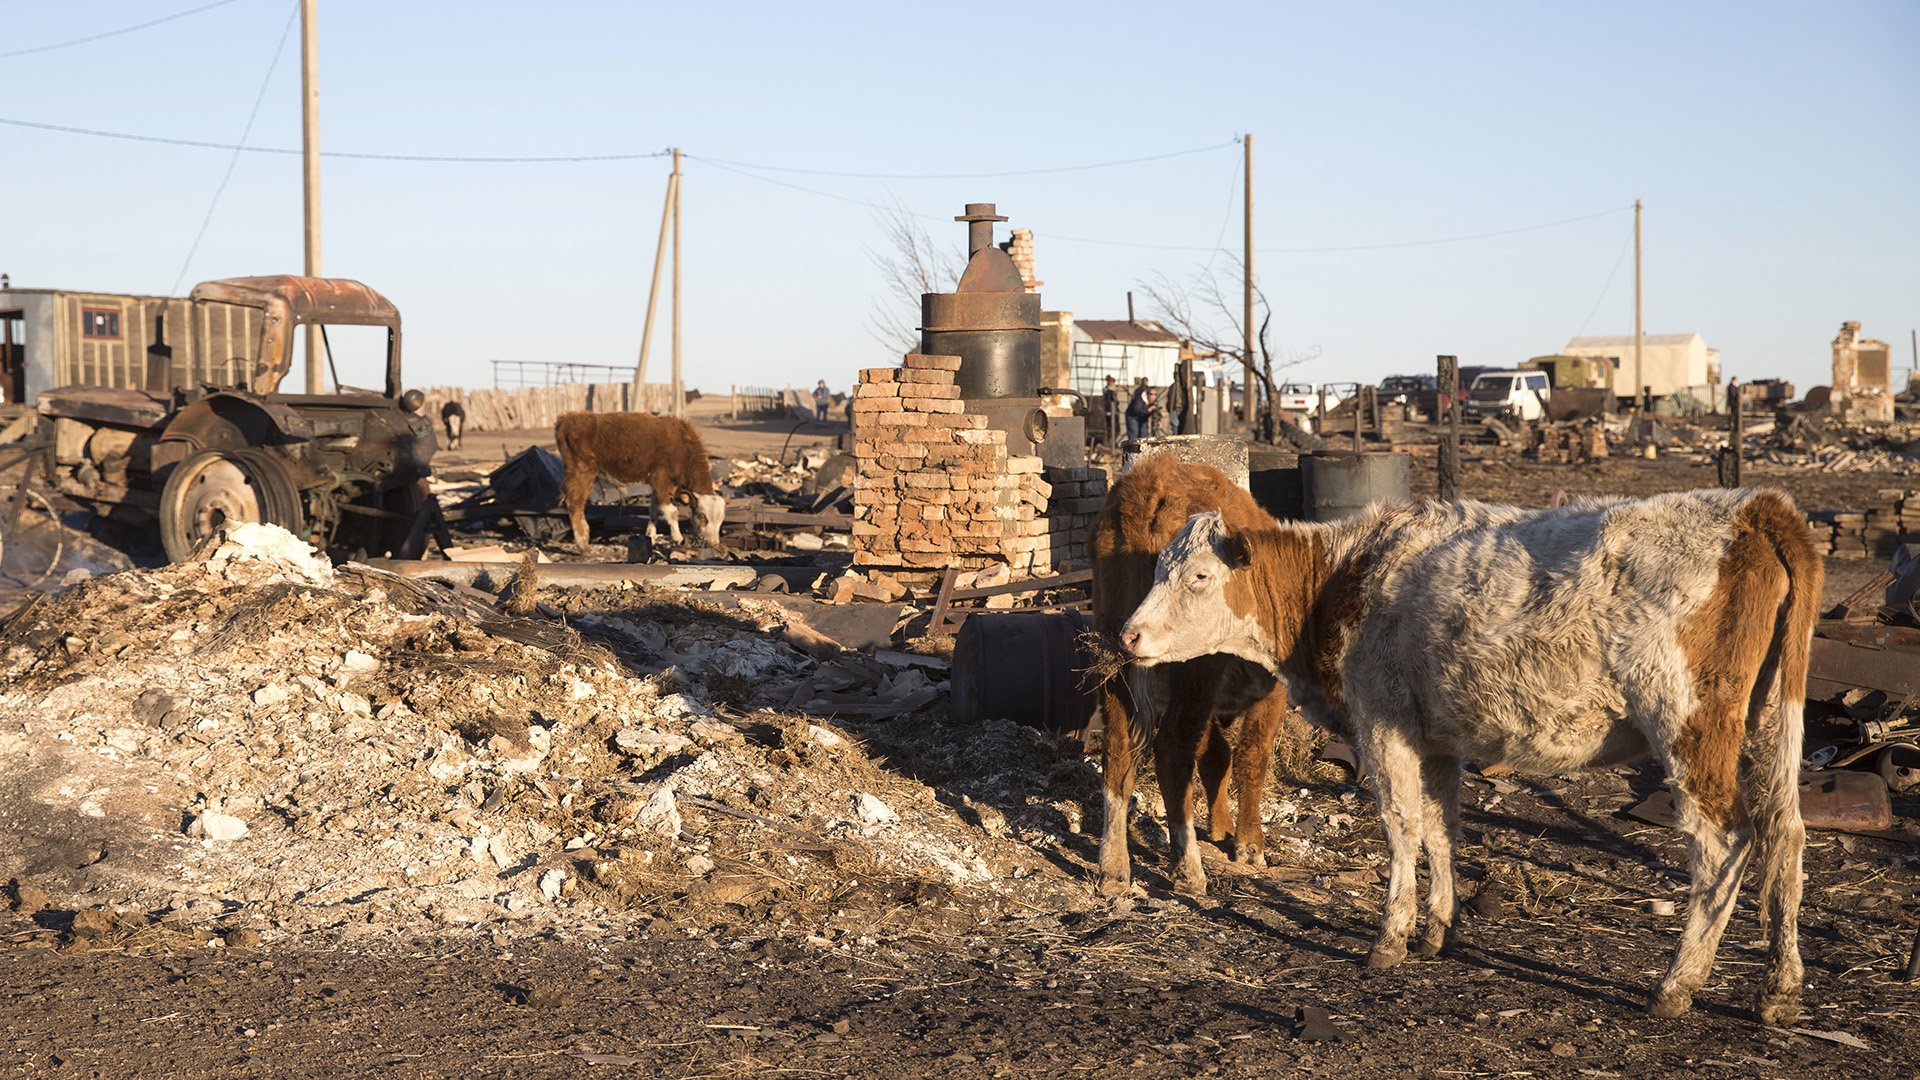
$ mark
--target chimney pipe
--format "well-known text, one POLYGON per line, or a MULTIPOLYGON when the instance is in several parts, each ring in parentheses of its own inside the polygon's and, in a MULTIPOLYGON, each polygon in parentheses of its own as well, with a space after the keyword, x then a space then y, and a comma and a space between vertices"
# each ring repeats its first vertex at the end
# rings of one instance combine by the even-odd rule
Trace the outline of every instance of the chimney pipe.
POLYGON ((995 203, 968 203, 965 207, 966 212, 953 220, 968 222, 969 228, 968 254, 969 260, 982 250, 993 246, 993 223, 1009 220, 1004 216, 997 215, 995 203))
POLYGON ((1128 321, 1130 324, 1136 322, 1134 304, 1134 300, 1132 290, 1127 290, 1127 305, 1128 321))

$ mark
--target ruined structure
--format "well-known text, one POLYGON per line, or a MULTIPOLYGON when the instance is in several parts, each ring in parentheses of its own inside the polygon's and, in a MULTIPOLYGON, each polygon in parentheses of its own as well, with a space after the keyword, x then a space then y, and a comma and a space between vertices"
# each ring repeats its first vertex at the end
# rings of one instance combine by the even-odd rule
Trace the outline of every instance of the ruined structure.
POLYGON ((1040 455, 1009 452, 1007 432, 989 426, 988 416, 964 412, 957 379, 960 357, 910 354, 900 368, 863 369, 854 397, 856 476, 852 538, 855 566, 918 569, 984 569, 1004 564, 1015 577, 1048 572, 1053 566, 1085 559, 1084 538, 1105 494, 1105 472, 1094 468, 1045 465, 1040 455))
POLYGON ((1891 348, 1886 342, 1858 337, 1861 323, 1857 321, 1844 322, 1832 345, 1832 374, 1830 408, 1836 417, 1847 423, 1889 423, 1895 414, 1891 383, 1891 348))

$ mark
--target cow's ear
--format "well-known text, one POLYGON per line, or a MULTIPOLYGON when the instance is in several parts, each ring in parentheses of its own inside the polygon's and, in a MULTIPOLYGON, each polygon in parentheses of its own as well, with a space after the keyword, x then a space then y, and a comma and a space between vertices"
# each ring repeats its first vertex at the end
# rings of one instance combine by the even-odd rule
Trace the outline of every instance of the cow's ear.
POLYGON ((1238 529, 1227 533, 1223 536, 1218 549, 1220 556, 1230 569, 1237 570, 1250 564, 1252 557, 1246 534, 1238 529))
POLYGON ((691 497, 688 493, 683 491, 676 496, 676 501, 677 501, 683 504, 691 504, 691 497))

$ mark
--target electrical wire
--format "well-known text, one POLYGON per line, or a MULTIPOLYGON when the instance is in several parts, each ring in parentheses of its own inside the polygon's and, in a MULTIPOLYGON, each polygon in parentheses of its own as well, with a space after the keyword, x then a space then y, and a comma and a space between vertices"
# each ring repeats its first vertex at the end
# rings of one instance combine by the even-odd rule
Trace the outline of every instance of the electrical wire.
POLYGON ((210 3, 138 24, 55 43, 0 53, 0 61, 22 56, 48 52, 131 33, 149 28, 234 3, 237 0, 216 0, 210 3))
MULTIPOLYGON (((1512 235, 1578 223, 1625 212, 1631 206, 1623 206, 1589 214, 1546 222, 1464 235, 1417 240, 1350 245, 1298 247, 1255 247, 1256 253, 1273 254, 1300 254, 1368 251, 1452 244, 1512 235)), ((1158 244, 1072 236, 1036 230, 1036 238, 1043 236, 1051 240, 1100 245, 1174 251, 1203 252, 1213 250, 1203 246, 1158 244)))
MULTIPOLYGON (((909 210, 902 206, 892 206, 868 200, 832 193, 769 177, 759 175, 710 158, 699 158, 708 166, 761 182, 837 201, 890 213, 904 213, 912 217, 933 221, 946 222, 952 218, 909 210)), ((693 155, 682 155, 688 159, 693 155)))
POLYGON ((940 180, 1000 178, 1078 172, 1152 162, 1210 152, 1240 144, 1238 136, 1222 143, 1152 155, 1085 164, 1055 167, 983 172, 910 174, 904 173, 875 173, 813 169, 769 165, 684 153, 685 158, 742 169, 842 178, 888 180, 940 180))
MULTIPOLYGON (((528 156, 468 156, 400 154, 335 151, 321 151, 324 158, 442 163, 560 163, 603 162, 650 159, 670 156, 671 150, 660 151, 588 155, 528 156)), ((0 124, 29 129, 156 144, 278 155, 298 155, 303 152, 296 148, 253 146, 118 132, 5 118, 0 118, 0 124)))
POLYGON ((235 149, 229 158, 225 171, 212 197, 200 227, 193 240, 168 295, 177 295, 180 285, 185 279, 193 258, 209 228, 220 200, 232 177, 244 147, 257 119, 267 91, 280 62, 286 45, 299 14, 301 6, 296 1, 290 14, 235 149))
POLYGON ((1587 317, 1582 322, 1573 337, 1583 336, 1586 329, 1608 295, 1628 249, 1632 241, 1632 233, 1630 232, 1624 241, 1602 289, 1587 317))

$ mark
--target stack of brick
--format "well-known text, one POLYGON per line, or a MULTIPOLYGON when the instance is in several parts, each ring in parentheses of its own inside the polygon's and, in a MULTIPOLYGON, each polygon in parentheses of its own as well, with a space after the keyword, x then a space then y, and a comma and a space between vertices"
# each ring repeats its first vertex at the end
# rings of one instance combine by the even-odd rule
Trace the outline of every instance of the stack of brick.
POLYGON ((1052 564, 1057 568, 1073 564, 1085 565, 1089 560, 1086 544, 1106 492, 1107 475, 1104 469, 1094 467, 1082 468, 1048 467, 1043 474, 1052 491, 1047 509, 1048 533, 1052 564))
MULTIPOLYGON (((1053 491, 1038 456, 1008 454, 1005 433, 987 428, 985 417, 963 413, 955 378, 959 357, 909 354, 900 368, 863 369, 854 397, 856 475, 852 538, 855 566, 979 570, 1003 564, 1015 577, 1049 571, 1056 549, 1055 524, 1047 514, 1053 491)), ((1071 513, 1062 522, 1082 521, 1087 489, 1075 470, 1071 513)))
POLYGON ((1875 502, 1863 511, 1815 511, 1809 514, 1809 528, 1817 550, 1841 558, 1889 557, 1901 543, 1920 542, 1920 492, 1882 490, 1877 493, 1875 502))

